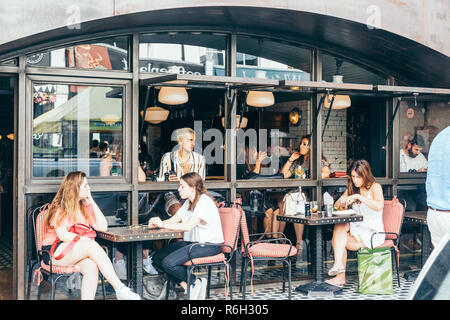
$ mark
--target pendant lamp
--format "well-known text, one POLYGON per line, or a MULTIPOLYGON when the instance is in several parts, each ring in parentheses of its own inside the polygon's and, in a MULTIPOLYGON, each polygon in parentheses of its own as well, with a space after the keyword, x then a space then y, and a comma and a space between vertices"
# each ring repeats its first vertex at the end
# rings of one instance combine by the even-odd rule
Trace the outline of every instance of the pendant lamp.
MULTIPOLYGON (((347 95, 339 95, 327 94, 327 96, 324 100, 324 107, 326 108, 330 108, 330 105, 333 98, 334 97, 332 108, 338 110, 347 108, 351 106, 351 100, 349 96, 347 95)), ((337 67, 335 76, 334 74, 333 77, 333 83, 344 83, 343 80, 343 75, 339 75, 339 70, 342 64, 342 60, 336 59, 336 67, 337 67)))
MULTIPOLYGON (((144 121, 154 124, 158 124, 168 119, 169 111, 165 109, 158 107, 147 107, 144 121)), ((141 117, 143 117, 144 111, 140 111, 141 117)))
POLYGON ((273 93, 269 91, 249 91, 247 95, 246 101, 247 105, 249 105, 255 107, 265 107, 273 105, 275 101, 273 93))
POLYGON ((100 120, 106 124, 110 125, 110 126, 114 124, 120 120, 120 117, 114 114, 107 114, 103 116, 102 116, 100 120))
POLYGON ((158 95, 158 101, 161 103, 168 105, 178 105, 186 103, 188 100, 188 96, 187 91, 185 88, 181 87, 161 87, 161 88, 158 95))

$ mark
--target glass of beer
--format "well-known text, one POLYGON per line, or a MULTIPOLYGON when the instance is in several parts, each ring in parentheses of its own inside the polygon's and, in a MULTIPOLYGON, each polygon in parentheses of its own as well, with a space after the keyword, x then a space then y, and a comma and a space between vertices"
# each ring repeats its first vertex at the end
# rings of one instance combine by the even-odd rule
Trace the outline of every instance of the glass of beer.
POLYGON ((318 212, 318 202, 316 201, 312 201, 310 202, 311 206, 311 211, 313 214, 317 214, 318 212))

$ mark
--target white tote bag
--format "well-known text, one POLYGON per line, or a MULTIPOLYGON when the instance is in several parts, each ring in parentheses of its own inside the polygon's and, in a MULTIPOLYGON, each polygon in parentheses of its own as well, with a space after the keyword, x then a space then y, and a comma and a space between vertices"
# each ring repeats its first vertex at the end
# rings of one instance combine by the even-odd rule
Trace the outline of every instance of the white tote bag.
POLYGON ((287 216, 297 215, 297 201, 301 200, 303 203, 299 204, 304 208, 304 199, 307 199, 305 198, 301 199, 300 193, 298 192, 292 192, 285 195, 283 200, 284 204, 283 209, 284 207, 284 214, 287 216))

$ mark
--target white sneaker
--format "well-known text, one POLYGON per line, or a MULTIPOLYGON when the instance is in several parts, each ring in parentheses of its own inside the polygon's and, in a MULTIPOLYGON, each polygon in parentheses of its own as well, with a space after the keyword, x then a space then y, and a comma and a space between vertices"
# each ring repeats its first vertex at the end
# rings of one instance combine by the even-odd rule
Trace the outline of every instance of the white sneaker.
POLYGON ((124 285, 116 291, 116 296, 118 300, 141 300, 141 297, 137 294, 133 292, 127 287, 124 285))
POLYGON ((126 261, 123 259, 116 261, 114 258, 113 262, 113 266, 116 273, 120 280, 127 280, 127 268, 126 261))
POLYGON ((201 287, 200 292, 198 298, 198 300, 205 300, 206 296, 207 286, 207 279, 205 278, 200 278, 201 283, 201 287))
POLYGON ((149 256, 145 259, 143 259, 143 268, 146 273, 153 275, 157 275, 158 273, 158 272, 154 267, 152 264, 152 258, 153 257, 149 256))
POLYGON ((195 280, 197 281, 192 285, 190 287, 190 295, 189 299, 192 300, 198 300, 200 293, 200 292, 202 288, 201 280, 199 279, 198 279, 199 281, 195 280))

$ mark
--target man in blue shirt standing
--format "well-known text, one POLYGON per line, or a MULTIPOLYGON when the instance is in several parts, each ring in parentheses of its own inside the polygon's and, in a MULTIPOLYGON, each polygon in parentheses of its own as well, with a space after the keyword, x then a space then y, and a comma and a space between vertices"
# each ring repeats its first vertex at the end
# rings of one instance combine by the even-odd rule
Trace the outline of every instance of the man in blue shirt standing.
POLYGON ((426 181, 427 205, 428 205, 427 222, 431 235, 431 239, 434 247, 436 247, 440 241, 446 234, 450 233, 450 125, 435 137, 431 145, 428 156, 428 171, 426 181))

